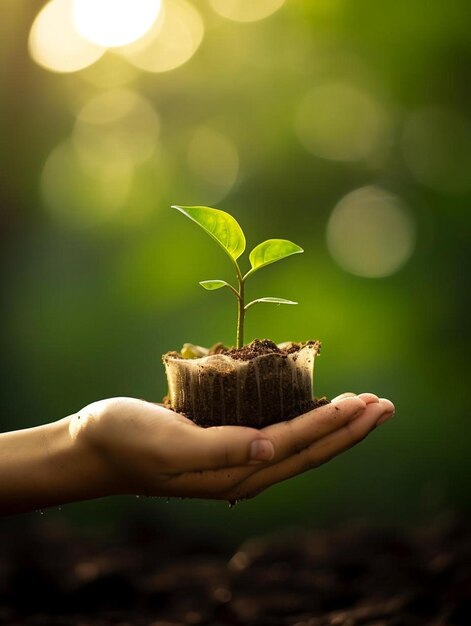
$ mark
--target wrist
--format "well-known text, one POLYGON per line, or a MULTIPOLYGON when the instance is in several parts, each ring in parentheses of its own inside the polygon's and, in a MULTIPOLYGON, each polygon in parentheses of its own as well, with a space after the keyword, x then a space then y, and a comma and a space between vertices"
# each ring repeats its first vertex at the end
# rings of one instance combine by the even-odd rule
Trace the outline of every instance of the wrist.
POLYGON ((74 415, 44 426, 47 443, 47 457, 46 468, 49 500, 54 504, 97 498, 118 493, 111 474, 105 461, 83 433, 82 431, 76 432, 73 426, 78 417, 74 415))
POLYGON ((73 436, 70 427, 74 419, 74 415, 55 422, 28 429, 1 434, 0 439, 0 514, 20 513, 80 500, 96 498, 113 494, 112 483, 106 471, 105 465, 82 438, 73 436))
POLYGON ((77 414, 52 423, 27 429, 0 434, 0 515, 24 512, 74 501, 94 498, 123 493, 105 453, 96 445, 95 438, 90 435, 90 428, 77 428, 76 425, 90 420, 81 420, 77 414))

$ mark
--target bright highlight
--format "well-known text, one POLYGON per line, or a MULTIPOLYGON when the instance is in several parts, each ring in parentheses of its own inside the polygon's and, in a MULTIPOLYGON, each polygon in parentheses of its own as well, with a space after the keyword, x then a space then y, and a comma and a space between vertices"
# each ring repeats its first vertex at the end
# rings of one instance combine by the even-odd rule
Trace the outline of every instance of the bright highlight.
POLYGON ((210 3, 215 12, 228 19, 239 22, 254 22, 265 18, 273 14, 284 4, 285 0, 210 0, 210 3))
POLYGON ((74 0, 73 9, 73 17, 78 32, 85 38, 98 45, 106 47, 120 47, 135 41, 144 35, 152 26, 158 17, 161 6, 161 0, 74 0))
POLYGON ((81 70, 97 61, 104 53, 104 48, 91 42, 78 33, 73 22, 73 0, 53 0, 44 6, 35 19, 30 31, 28 44, 30 55, 36 63, 51 71, 63 73, 81 70))
POLYGON ((155 23, 151 31, 141 40, 119 51, 134 65, 141 70, 151 72, 165 72, 179 67, 188 61, 195 53, 203 40, 204 30, 204 23, 199 13, 194 6, 185 0, 165 0, 160 17, 155 23))

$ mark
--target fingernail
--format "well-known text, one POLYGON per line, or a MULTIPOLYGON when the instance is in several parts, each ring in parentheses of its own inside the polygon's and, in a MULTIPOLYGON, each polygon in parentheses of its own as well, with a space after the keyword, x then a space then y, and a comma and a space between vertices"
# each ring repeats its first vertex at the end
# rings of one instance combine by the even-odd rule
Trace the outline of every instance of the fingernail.
POLYGON ((339 395, 331 400, 331 403, 337 403, 346 400, 346 399, 350 399, 357 396, 358 395, 352 392, 346 392, 344 393, 339 395))
POLYGON ((381 416, 376 423, 376 426, 378 426, 384 423, 392 417, 393 417, 394 413, 395 412, 388 411, 381 416))
POLYGON ((272 459, 275 453, 273 445, 270 440, 264 439, 256 439, 251 443, 250 450, 250 456, 251 460, 260 461, 268 461, 272 459))
POLYGON ((395 407, 394 405, 389 399, 385 398, 380 398, 380 402, 381 402, 383 406, 385 411, 394 413, 395 411, 395 407))
POLYGON ((377 403, 379 402, 379 398, 377 395, 367 392, 363 393, 358 394, 358 398, 359 396, 368 406, 368 404, 377 403))

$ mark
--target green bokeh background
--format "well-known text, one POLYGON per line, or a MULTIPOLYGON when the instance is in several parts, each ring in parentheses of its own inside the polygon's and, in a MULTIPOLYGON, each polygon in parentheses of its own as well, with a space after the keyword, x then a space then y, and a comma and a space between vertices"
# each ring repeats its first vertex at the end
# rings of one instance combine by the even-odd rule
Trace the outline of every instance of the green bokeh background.
MULTIPOLYGON (((124 60, 107 53, 95 66, 104 85, 92 84, 88 70, 62 76, 37 66, 27 52, 29 26, 43 3, 26 0, 3 0, 0 7, 0 93, 1 162, 0 211, 3 300, 1 430, 22 428, 58 419, 97 399, 120 395, 160 400, 166 390, 160 355, 189 341, 202 345, 234 341, 235 311, 230 294, 203 292, 197 281, 209 278, 231 278, 231 266, 202 232, 169 208, 171 204, 207 204, 211 189, 196 183, 186 163, 186 148, 193 129, 201 123, 227 135, 238 149, 241 169, 235 186, 217 205, 237 217, 247 235, 249 248, 267 237, 286 237, 300 244, 306 253, 260 272, 249 287, 250 296, 274 295, 300 301, 299 307, 254 307, 247 318, 246 338, 269 337, 276 341, 320 338, 324 351, 316 365, 315 394, 332 396, 346 390, 373 391, 394 401, 398 416, 357 447, 323 467, 278 486, 231 510, 223 503, 124 498, 73 505, 46 514, 93 527, 115 525, 128 516, 144 515, 190 529, 214 527, 236 537, 290 525, 324 525, 355 517, 404 522, 425 518, 445 509, 466 510, 469 505, 470 275, 471 185, 454 188, 454 162, 471 164, 471 143, 456 146, 447 134, 431 145, 430 159, 442 184, 420 180, 408 166, 400 141, 409 116, 431 107, 449 111, 471 124, 471 71, 470 6, 468 0, 443 1, 288 1, 275 15, 254 24, 240 24, 217 18, 206 2, 194 2, 206 23, 205 39, 194 57, 180 68, 160 75, 131 71, 124 60), (51 151, 72 132, 77 104, 103 92, 129 72, 133 75, 126 85, 147 98, 158 113, 161 127, 157 155, 135 169, 132 188, 124 206, 114 216, 77 226, 50 213, 40 190, 41 171, 51 151), (403 199, 416 225, 416 245, 411 259, 393 275, 372 279, 355 276, 337 265, 326 245, 326 227, 333 208, 346 193, 367 185, 378 185, 403 199), (301 143, 292 125, 297 107, 308 91, 330 80, 357 85, 386 108, 391 125, 391 144, 382 158, 371 161, 334 161, 312 154, 301 143)), ((79 187, 70 194, 89 193, 79 187)))

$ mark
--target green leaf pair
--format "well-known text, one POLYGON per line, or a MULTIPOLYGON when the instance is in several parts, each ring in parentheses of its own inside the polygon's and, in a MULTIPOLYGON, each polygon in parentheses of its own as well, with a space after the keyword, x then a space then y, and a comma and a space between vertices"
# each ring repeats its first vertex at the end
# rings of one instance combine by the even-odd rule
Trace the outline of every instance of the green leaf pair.
POLYGON ((173 205, 173 207, 182 213, 201 227, 210 237, 214 239, 230 258, 236 269, 238 284, 238 289, 224 280, 209 280, 201 281, 200 285, 208 290, 215 290, 225 287, 229 288, 236 296, 238 300, 237 347, 242 347, 243 343, 244 316, 247 309, 258 303, 297 304, 296 302, 280 298, 267 297, 256 299, 245 306, 244 289, 247 278, 263 267, 292 255, 302 253, 303 249, 296 244, 286 239, 269 239, 259 244, 250 252, 249 257, 251 268, 244 276, 241 271, 237 259, 242 255, 246 247, 246 239, 241 227, 231 215, 221 210, 202 206, 181 206, 173 205))

